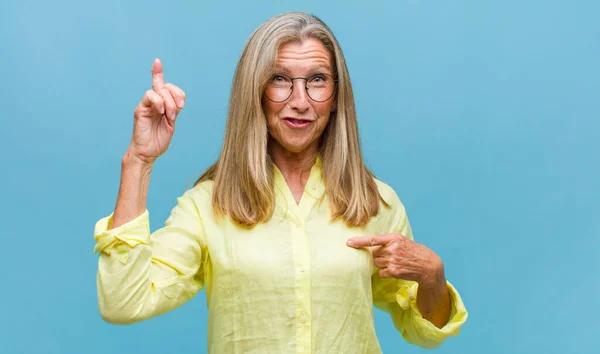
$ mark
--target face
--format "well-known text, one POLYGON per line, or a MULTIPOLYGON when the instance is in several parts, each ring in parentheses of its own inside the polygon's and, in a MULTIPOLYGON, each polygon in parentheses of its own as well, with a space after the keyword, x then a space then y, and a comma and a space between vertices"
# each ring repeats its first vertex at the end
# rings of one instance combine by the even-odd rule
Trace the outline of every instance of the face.
MULTIPOLYGON (((306 80, 293 80, 293 93, 288 99, 280 103, 274 102, 263 96, 262 100, 271 138, 272 150, 279 152, 297 154, 317 151, 319 139, 327 124, 335 103, 335 95, 324 102, 316 102, 309 97, 306 90, 306 80)), ((316 39, 308 39, 301 43, 291 42, 284 45, 279 50, 275 73, 287 75, 292 78, 301 77, 308 77, 314 74, 322 73, 334 76, 332 61, 331 55, 322 42, 316 39)))

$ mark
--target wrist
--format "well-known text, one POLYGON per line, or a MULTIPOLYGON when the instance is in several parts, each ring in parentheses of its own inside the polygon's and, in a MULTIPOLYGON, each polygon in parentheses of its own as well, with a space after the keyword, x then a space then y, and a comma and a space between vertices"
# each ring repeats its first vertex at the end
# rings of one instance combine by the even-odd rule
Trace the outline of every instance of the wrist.
POLYGON ((123 156, 122 161, 122 167, 127 167, 138 168, 144 171, 151 171, 154 161, 150 159, 142 157, 134 153, 130 147, 123 156))
POLYGON ((436 270, 432 272, 432 275, 423 280, 419 282, 419 289, 427 291, 440 292, 446 291, 446 286, 447 282, 445 277, 445 273, 443 263, 439 262, 441 263, 434 269, 436 270))
POLYGON ((426 292, 434 294, 442 294, 447 291, 447 283, 445 279, 441 280, 439 280, 435 282, 423 283, 419 283, 418 290, 418 292, 426 292))

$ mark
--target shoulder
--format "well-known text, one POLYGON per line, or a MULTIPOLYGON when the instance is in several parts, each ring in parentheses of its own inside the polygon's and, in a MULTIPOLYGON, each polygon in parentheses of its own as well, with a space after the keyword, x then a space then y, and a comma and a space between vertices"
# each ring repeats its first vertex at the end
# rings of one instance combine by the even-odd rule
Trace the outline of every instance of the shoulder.
POLYGON ((378 191, 381 197, 386 203, 390 205, 392 209, 398 208, 405 209, 398 195, 394 189, 389 185, 379 179, 375 178, 375 182, 378 188, 378 191))
POLYGON ((203 206, 212 204, 212 198, 214 182, 212 181, 204 181, 200 183, 185 191, 183 195, 179 199, 187 199, 191 201, 198 206, 203 206))
POLYGON ((386 233, 399 233, 410 239, 413 239, 412 231, 407 216, 405 207, 395 190, 387 184, 379 180, 375 179, 381 197, 389 206, 388 208, 382 203, 380 211, 379 220, 381 222, 385 225, 384 228, 386 233))
POLYGON ((196 194, 200 193, 201 194, 205 194, 212 195, 212 193, 214 186, 214 181, 210 180, 206 180, 195 185, 195 186, 187 191, 196 194))

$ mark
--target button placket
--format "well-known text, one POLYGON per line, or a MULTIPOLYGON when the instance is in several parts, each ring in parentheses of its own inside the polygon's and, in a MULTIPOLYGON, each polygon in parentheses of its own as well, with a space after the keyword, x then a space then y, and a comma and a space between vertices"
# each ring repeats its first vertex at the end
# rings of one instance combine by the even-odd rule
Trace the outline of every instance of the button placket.
POLYGON ((300 212, 296 215, 290 215, 290 220, 293 248, 293 257, 295 273, 295 283, 296 323, 297 352, 304 352, 306 346, 310 349, 311 337, 311 333, 310 316, 311 312, 310 303, 310 251, 309 247, 305 219, 301 216, 305 213, 300 212))

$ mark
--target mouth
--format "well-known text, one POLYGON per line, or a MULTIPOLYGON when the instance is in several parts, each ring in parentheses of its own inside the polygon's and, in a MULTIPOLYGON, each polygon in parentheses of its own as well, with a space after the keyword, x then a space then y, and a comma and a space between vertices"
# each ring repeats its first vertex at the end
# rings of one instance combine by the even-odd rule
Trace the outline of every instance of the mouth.
POLYGON ((308 126, 312 123, 314 122, 314 121, 307 119, 302 119, 296 118, 286 117, 282 120, 284 120, 286 124, 292 128, 304 128, 308 126))

